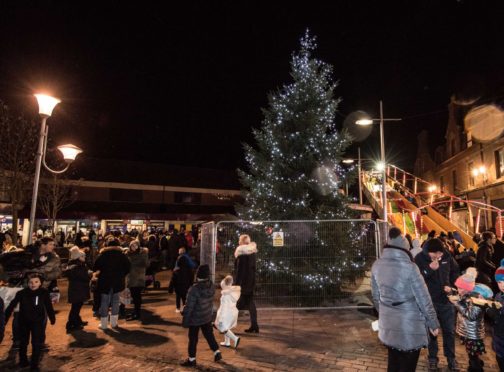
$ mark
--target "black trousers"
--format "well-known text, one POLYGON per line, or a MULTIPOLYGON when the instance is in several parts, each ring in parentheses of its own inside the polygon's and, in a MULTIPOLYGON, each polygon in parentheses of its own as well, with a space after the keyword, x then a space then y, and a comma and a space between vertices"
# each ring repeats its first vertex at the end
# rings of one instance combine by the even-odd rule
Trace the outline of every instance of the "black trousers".
POLYGON ((31 368, 37 368, 40 360, 42 344, 43 344, 45 337, 45 328, 43 322, 33 322, 27 321, 21 318, 19 322, 21 340, 19 352, 20 361, 27 361, 27 349, 29 341, 31 335, 32 352, 31 363, 31 368))
POLYGON ((101 294, 96 290, 94 291, 93 292, 93 305, 92 307, 93 313, 98 313, 100 308, 101 302, 101 294))
POLYGON ((199 330, 201 330, 211 350, 215 352, 219 349, 219 347, 213 333, 213 329, 211 323, 208 323, 203 325, 197 326, 190 326, 188 334, 189 337, 188 352, 190 358, 196 358, 196 351, 197 347, 199 330))
POLYGON ((132 299, 134 306, 134 313, 139 316, 140 316, 141 311, 142 299, 141 293, 143 289, 143 287, 129 287, 132 299))
POLYGON ((257 316, 257 312, 253 294, 242 294, 239 299, 237 305, 237 306, 239 310, 248 310, 250 314, 251 328, 258 328, 257 316))
POLYGON ((420 353, 420 350, 412 351, 401 351, 392 348, 388 348, 388 365, 387 372, 415 372, 420 353))
POLYGON ((187 292, 181 291, 175 291, 176 295, 176 308, 179 309, 182 301, 182 305, 185 305, 186 300, 187 292))
MULTIPOLYGON (((434 303, 435 310, 442 329, 443 341, 444 354, 449 362, 455 359, 455 309, 453 305, 449 303, 447 304, 442 304, 434 303)), ((429 333, 428 356, 429 361, 434 361, 438 362, 438 339, 429 333)))
POLYGON ((67 328, 70 326, 76 326, 80 325, 81 322, 80 311, 83 305, 83 302, 80 302, 76 303, 72 303, 71 306, 68 319, 67 328))
POLYGON ((500 357, 497 355, 496 354, 496 358, 499 368, 500 371, 504 371, 504 357, 500 357))

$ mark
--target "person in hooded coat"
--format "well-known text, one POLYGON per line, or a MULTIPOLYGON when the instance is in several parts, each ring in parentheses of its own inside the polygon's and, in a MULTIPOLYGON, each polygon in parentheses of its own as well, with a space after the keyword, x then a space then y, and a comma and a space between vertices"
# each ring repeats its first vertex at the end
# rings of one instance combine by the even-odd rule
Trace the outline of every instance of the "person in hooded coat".
POLYGON ((176 297, 176 312, 179 313, 181 308, 181 302, 183 307, 186 302, 186 297, 189 289, 192 285, 194 276, 193 269, 196 267, 195 264, 186 252, 185 248, 181 247, 179 250, 179 256, 174 267, 172 277, 169 286, 169 292, 172 293, 175 291, 176 297))
POLYGON ((378 337, 383 344, 388 347, 388 371, 415 372, 420 350, 428 345, 428 335, 429 331, 436 336, 439 332, 439 322, 426 285, 422 276, 409 251, 409 245, 406 239, 401 235, 401 231, 395 227, 389 230, 389 242, 384 248, 381 257, 373 264, 371 280, 373 302, 379 314, 378 325, 379 330, 378 337))
POLYGON ((149 252, 147 248, 141 248, 138 240, 132 240, 129 244, 129 248, 126 255, 130 262, 131 266, 130 271, 127 277, 127 286, 130 290, 134 306, 134 313, 126 319, 131 321, 140 319, 141 313, 142 296, 141 293, 145 285, 145 276, 146 270, 149 264, 149 252))
POLYGON ((249 310, 251 323, 250 328, 246 329, 245 332, 250 333, 259 333, 259 328, 257 320, 257 312, 254 300, 254 293, 256 282, 256 265, 257 247, 255 242, 251 242, 249 235, 241 235, 239 238, 239 245, 236 249, 234 254, 235 258, 235 271, 236 275, 235 284, 241 287, 241 294, 236 307, 240 310, 249 310))
POLYGON ((235 349, 239 347, 240 337, 238 337, 230 330, 236 327, 239 312, 236 306, 238 300, 240 296, 240 286, 233 286, 233 277, 228 274, 221 282, 221 293, 220 306, 217 312, 215 323, 219 331, 224 334, 225 340, 219 344, 226 347, 230 347, 230 340, 233 340, 235 349))

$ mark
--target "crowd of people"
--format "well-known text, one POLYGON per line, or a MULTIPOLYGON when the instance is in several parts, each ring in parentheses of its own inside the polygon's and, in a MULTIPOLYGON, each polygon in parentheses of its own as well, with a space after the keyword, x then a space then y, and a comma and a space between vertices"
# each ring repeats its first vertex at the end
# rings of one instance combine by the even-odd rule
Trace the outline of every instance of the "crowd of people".
POLYGON ((483 371, 484 364, 480 357, 485 351, 485 318, 493 328, 493 347, 500 370, 504 372, 504 266, 502 242, 497 239, 494 230, 475 235, 473 241, 479 245, 477 250, 463 246, 460 234, 455 231, 447 233, 431 231, 423 242, 404 236, 398 228, 391 228, 382 255, 372 266, 372 290, 374 303, 379 315, 378 324, 379 339, 388 349, 388 371, 415 372, 421 348, 428 348, 429 371, 438 371, 438 356, 439 348, 437 336, 442 333, 444 355, 450 371, 460 371, 455 352, 455 340, 458 336, 468 355, 468 371, 483 371))
POLYGON ((181 324, 188 329, 188 357, 182 364, 186 366, 196 366, 196 348, 200 328, 214 354, 215 362, 223 358, 219 346, 237 348, 241 340, 231 331, 237 324, 239 308, 249 310, 251 318, 251 327, 245 332, 258 333, 259 329, 253 295, 255 284, 256 246, 247 235, 241 236, 235 254, 235 279, 229 274, 221 283, 221 304, 214 322, 213 302, 216 289, 210 279, 210 266, 199 264, 198 239, 192 239, 192 233, 172 231, 161 231, 141 232, 132 231, 125 234, 114 232, 102 236, 91 231, 88 235, 79 237, 78 244, 68 249, 68 262, 64 265, 55 250, 57 243, 55 238, 47 236, 37 240, 35 244, 22 248, 9 248, 0 254, 0 342, 2 342, 6 323, 12 317, 12 347, 19 351, 19 367, 30 366, 32 370, 38 370, 41 353, 49 348, 45 339, 47 323, 54 325, 57 319, 52 305, 59 300, 58 278, 68 279, 67 299, 71 306, 66 323, 66 333, 82 330, 89 322, 83 320, 80 313, 84 303, 92 303, 94 316, 99 319, 99 329, 118 329, 120 316, 124 316, 128 322, 141 319, 142 294, 150 283, 155 282, 155 272, 164 268, 172 271, 168 288, 170 293, 175 292, 176 312, 182 315, 181 324), (218 345, 213 333, 213 323, 225 339, 218 345), (28 345, 31 339, 32 348, 31 361, 27 357, 28 345), (132 301, 133 307, 132 312, 126 315, 126 308, 132 301))

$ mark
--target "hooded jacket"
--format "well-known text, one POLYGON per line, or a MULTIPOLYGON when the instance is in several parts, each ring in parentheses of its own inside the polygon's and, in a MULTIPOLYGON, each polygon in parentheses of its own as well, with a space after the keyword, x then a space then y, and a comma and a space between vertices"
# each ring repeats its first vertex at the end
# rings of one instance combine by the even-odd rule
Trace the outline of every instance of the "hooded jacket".
POLYGON ((252 242, 246 245, 241 245, 237 247, 234 254, 235 258, 235 269, 236 277, 234 281, 236 285, 241 287, 241 294, 246 295, 252 295, 255 289, 256 281, 256 264, 257 248, 256 243, 252 242))
POLYGON ((415 257, 415 261, 427 285, 433 303, 438 304, 450 304, 447 295, 444 291, 444 286, 448 286, 453 287, 456 279, 459 275, 459 269, 458 265, 451 254, 445 249, 443 249, 443 254, 439 263, 439 268, 436 270, 431 269, 429 265, 430 265, 432 261, 428 252, 428 245, 425 245, 421 253, 420 253, 415 257))
POLYGON ((145 273, 147 268, 149 264, 149 252, 147 248, 139 248, 137 252, 127 251, 126 255, 131 265, 129 273, 127 277, 127 284, 128 288, 141 287, 145 287, 145 273))
POLYGON ((223 333, 237 326, 238 314, 239 312, 236 305, 240 296, 240 286, 226 286, 223 279, 221 283, 222 292, 221 293, 220 306, 217 312, 215 323, 218 330, 223 333))
POLYGON ((67 268, 63 272, 63 276, 67 277, 69 282, 68 287, 68 303, 79 303, 84 302, 90 298, 89 292, 90 290, 89 281, 90 283, 90 277, 87 265, 83 262, 77 259, 69 261, 67 268))
POLYGON ((94 271, 100 271, 98 278, 97 288, 99 293, 108 294, 111 289, 116 293, 123 291, 125 287, 125 276, 129 273, 131 265, 130 262, 119 246, 112 246, 102 249, 94 265, 94 271))
POLYGON ((186 328, 193 326, 200 326, 211 322, 213 313, 213 300, 215 292, 213 284, 210 280, 203 280, 197 282, 189 289, 185 306, 182 313, 183 315, 183 320, 182 324, 186 328))
POLYGON ((428 346, 428 328, 433 329, 439 328, 439 322, 427 288, 418 268, 412 260, 408 250, 400 247, 385 246, 382 255, 372 266, 372 294, 375 307, 379 313, 379 339, 387 346, 400 350, 414 350, 428 346))

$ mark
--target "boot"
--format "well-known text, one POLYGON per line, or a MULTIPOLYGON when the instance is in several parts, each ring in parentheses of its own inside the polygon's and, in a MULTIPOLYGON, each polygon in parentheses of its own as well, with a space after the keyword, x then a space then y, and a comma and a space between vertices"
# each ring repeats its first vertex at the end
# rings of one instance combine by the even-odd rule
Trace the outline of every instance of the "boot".
POLYGON ((227 333, 224 337, 224 342, 220 342, 220 344, 221 346, 230 347, 230 339, 227 335, 227 333))
POLYGON ((106 330, 108 327, 108 317, 102 317, 101 316, 100 321, 99 329, 104 330, 106 330))
POLYGON ((110 318, 110 323, 112 328, 117 328, 118 326, 118 321, 119 315, 111 315, 110 318))
MULTIPOLYGON (((237 348, 240 341, 240 337, 236 336, 231 330, 228 330, 225 335, 226 339, 226 340, 228 343, 228 345, 224 345, 229 347, 229 339, 233 340, 234 344, 234 348, 236 349, 237 348)), ((221 344, 222 346, 222 343, 221 344)))

